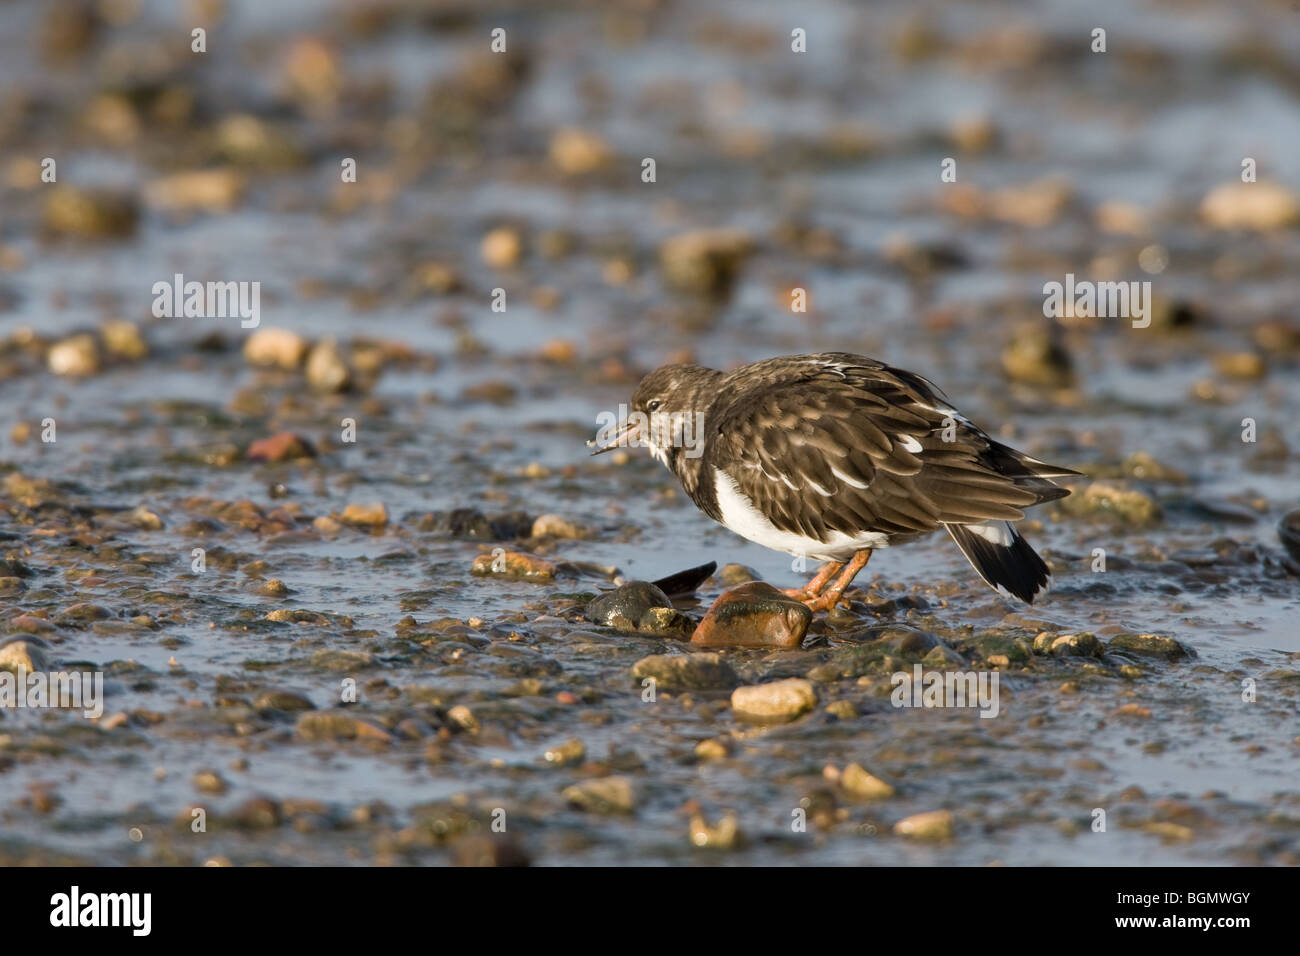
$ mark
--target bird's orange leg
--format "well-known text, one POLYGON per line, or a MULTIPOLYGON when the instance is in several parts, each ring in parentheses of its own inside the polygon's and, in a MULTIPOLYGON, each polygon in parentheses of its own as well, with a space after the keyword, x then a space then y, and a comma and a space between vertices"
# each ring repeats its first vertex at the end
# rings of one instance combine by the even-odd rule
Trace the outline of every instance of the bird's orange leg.
POLYGON ((809 600, 818 596, 828 583, 844 566, 842 562, 827 562, 819 571, 803 588, 795 589, 785 589, 784 593, 801 601, 809 600))
POLYGON ((830 610, 838 603, 843 593, 848 587, 856 576, 867 564, 872 553, 871 549, 864 549, 856 552, 851 560, 847 565, 843 565, 843 572, 831 586, 815 596, 803 601, 812 611, 830 610))

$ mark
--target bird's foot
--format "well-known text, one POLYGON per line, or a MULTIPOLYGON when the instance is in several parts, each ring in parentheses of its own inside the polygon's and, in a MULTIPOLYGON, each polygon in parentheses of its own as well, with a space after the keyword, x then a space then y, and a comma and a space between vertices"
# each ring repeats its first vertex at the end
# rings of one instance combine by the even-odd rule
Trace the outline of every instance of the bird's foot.
MULTIPOLYGON (((818 595, 800 599, 812 612, 832 610, 843 598, 843 592, 829 589, 818 595)), ((849 603, 845 599, 844 603, 849 603)))

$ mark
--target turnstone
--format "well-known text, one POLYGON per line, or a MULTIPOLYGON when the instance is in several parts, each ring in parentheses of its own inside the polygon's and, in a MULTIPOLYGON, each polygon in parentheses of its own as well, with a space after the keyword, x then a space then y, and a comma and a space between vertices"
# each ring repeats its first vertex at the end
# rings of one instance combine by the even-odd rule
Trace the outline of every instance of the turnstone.
POLYGON ((1048 566, 1013 526, 1028 507, 1070 494, 1050 479, 1080 475, 1077 471, 1044 463, 996 441, 958 412, 940 390, 919 375, 847 352, 777 357, 724 372, 693 365, 665 365, 647 375, 637 388, 626 416, 588 442, 596 454, 641 443, 677 477, 699 509, 737 534, 767 547, 826 563, 804 588, 788 591, 816 611, 832 608, 875 550, 943 527, 985 582, 1030 604, 1051 578, 1048 566))

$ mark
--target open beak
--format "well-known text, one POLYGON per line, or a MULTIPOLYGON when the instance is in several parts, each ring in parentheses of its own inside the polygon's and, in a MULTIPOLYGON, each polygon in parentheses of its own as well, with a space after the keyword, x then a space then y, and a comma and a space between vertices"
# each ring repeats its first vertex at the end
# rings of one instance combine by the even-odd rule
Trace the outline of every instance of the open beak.
POLYGON ((594 448, 590 455, 595 456, 621 447, 631 447, 632 443, 636 438, 639 431, 639 423, 634 419, 623 421, 607 438, 603 444, 598 443, 603 431, 586 443, 588 447, 594 448))

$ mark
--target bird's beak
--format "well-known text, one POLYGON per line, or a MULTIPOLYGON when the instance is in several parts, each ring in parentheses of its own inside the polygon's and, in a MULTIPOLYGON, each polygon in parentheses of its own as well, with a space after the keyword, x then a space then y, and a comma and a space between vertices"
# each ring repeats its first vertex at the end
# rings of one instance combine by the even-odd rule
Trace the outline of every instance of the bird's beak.
POLYGON ((593 448, 592 456, 604 453, 620 447, 630 447, 638 435, 640 422, 633 416, 622 422, 615 428, 607 434, 605 428, 592 439, 587 441, 587 446, 593 448), (605 435, 605 441, 601 443, 601 437, 605 435))

